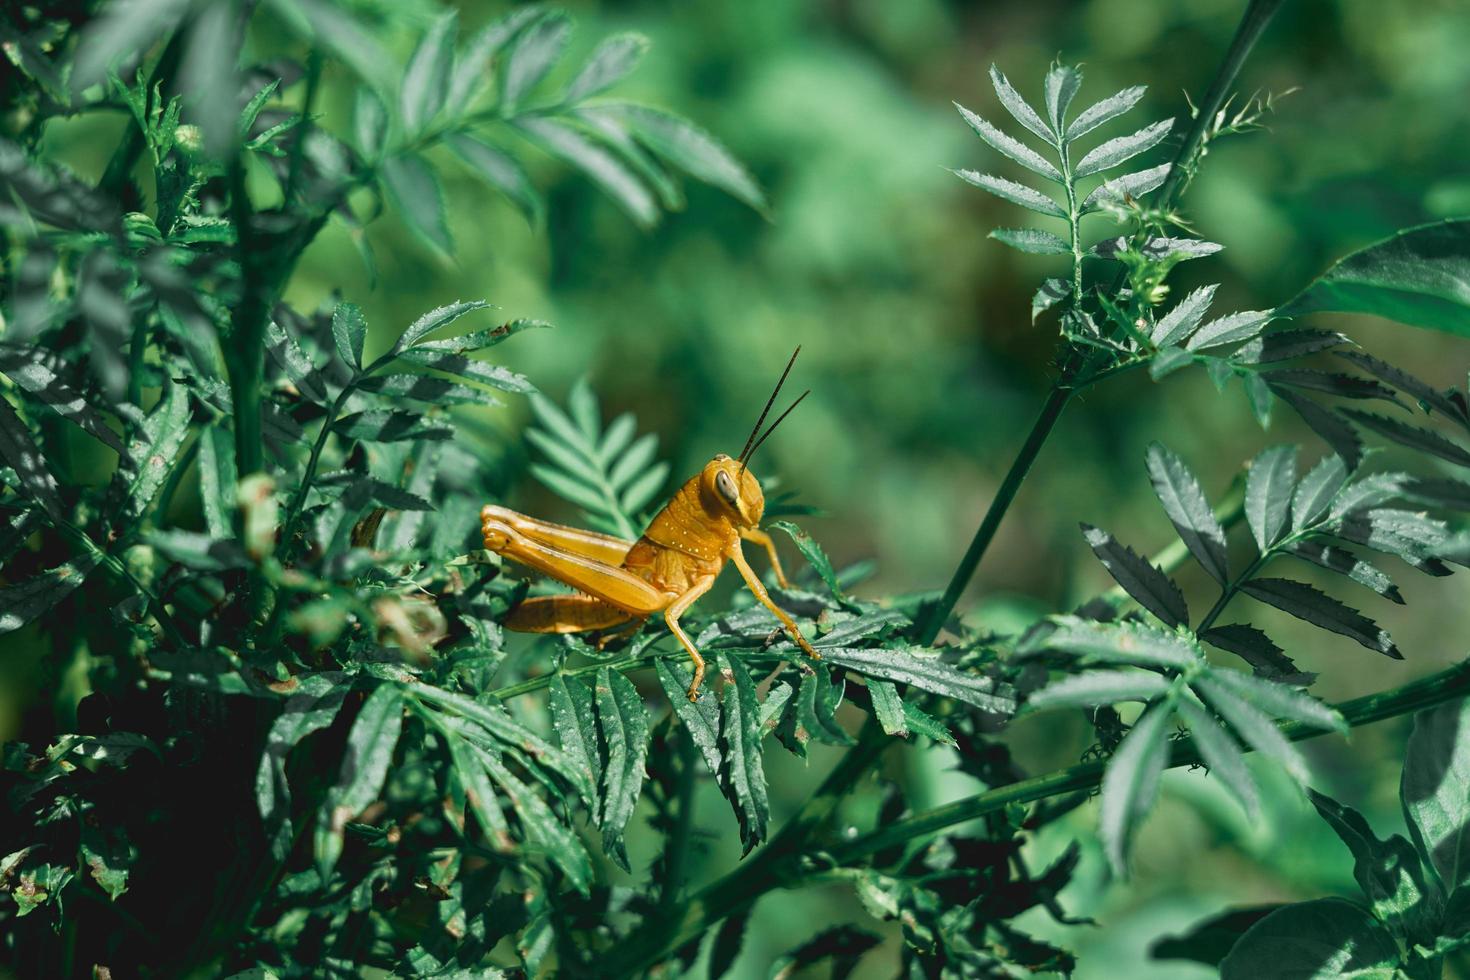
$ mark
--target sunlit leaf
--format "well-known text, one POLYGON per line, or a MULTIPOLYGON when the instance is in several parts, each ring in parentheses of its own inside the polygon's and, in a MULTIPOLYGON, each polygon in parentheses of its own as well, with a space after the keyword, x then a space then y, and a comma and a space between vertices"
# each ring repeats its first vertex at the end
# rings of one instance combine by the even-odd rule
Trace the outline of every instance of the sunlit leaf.
POLYGON ((324 879, 330 875, 342 852, 345 826, 377 799, 382 789, 401 732, 403 709, 402 696, 398 686, 386 683, 378 686, 363 704, 347 737, 345 752, 337 777, 319 810, 315 835, 315 853, 317 866, 324 879))
POLYGON ((578 73, 569 84, 563 96, 564 102, 575 103, 605 90, 633 71, 647 51, 649 43, 645 36, 634 33, 624 33, 611 36, 599 43, 578 73))
POLYGON ((1095 707, 1129 701, 1149 702, 1166 693, 1170 687, 1169 679, 1159 674, 1140 670, 1092 670, 1066 676, 1049 684, 1028 697, 1026 704, 1028 710, 1060 708, 1095 707))
POLYGON ((1146 86, 1132 86, 1096 103, 1079 113, 1067 127, 1065 135, 1067 142, 1071 142, 1129 111, 1140 101, 1146 92, 1146 86))
POLYGON ((1263 450, 1252 462, 1246 482, 1245 509, 1247 520, 1260 552, 1264 553, 1274 545, 1286 529, 1289 511, 1296 482, 1296 446, 1279 446, 1263 450))
POLYGON ((721 705, 720 724, 720 743, 722 750, 722 784, 736 809, 743 849, 747 853, 765 838, 770 814, 760 743, 759 703, 754 683, 738 658, 730 657, 725 662, 733 681, 727 688, 721 705))
POLYGON ((1158 704, 1145 711, 1110 758, 1103 777, 1099 813, 1099 833, 1114 874, 1124 876, 1127 870, 1127 857, 1132 836, 1137 826, 1151 809, 1157 796, 1159 781, 1168 757, 1169 725, 1172 709, 1169 704, 1158 704))
POLYGON ((603 774, 603 790, 600 817, 604 850, 625 870, 630 869, 623 836, 641 794, 648 741, 648 716, 642 700, 633 684, 621 673, 603 667, 597 674, 596 692, 597 720, 607 754, 603 774))
POLYGON ((1053 233, 1037 229, 996 229, 989 233, 989 237, 1020 251, 1032 254, 1068 254, 1072 249, 1067 242, 1053 233))
POLYGON ((1052 164, 1035 151, 1011 137, 978 115, 955 102, 956 108, 974 131, 994 149, 1016 162, 1042 176, 1059 183, 1063 180, 1061 172, 1052 164))
POLYGON ((1190 551, 1210 575, 1223 586, 1228 580, 1227 552, 1224 532, 1213 512, 1194 474, 1181 458, 1155 441, 1150 445, 1147 455, 1148 468, 1154 489, 1175 529, 1190 551))
POLYGON ((1173 120, 1162 120, 1126 136, 1118 137, 1107 141, 1085 154, 1073 169, 1073 176, 1078 179, 1110 169, 1158 145, 1172 129, 1173 120))
POLYGON ((988 191, 1003 199, 1042 214, 1060 217, 1065 217, 1065 211, 1049 197, 1022 184, 1000 177, 971 170, 952 170, 955 175, 970 184, 988 191))

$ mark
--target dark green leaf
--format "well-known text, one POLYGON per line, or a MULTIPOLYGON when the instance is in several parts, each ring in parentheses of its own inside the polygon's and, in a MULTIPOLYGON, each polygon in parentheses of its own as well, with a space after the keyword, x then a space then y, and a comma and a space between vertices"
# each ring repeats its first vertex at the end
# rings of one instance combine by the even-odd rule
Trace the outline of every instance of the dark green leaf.
POLYGON ((1240 746, 1207 710, 1188 697, 1178 701, 1178 710, 1191 731, 1194 743, 1211 775, 1219 778, 1241 805, 1249 817, 1255 819, 1259 812, 1259 795, 1240 746))
POLYGON ((1120 543, 1107 532, 1083 523, 1081 527, 1089 546, 1111 575, 1128 595, 1170 627, 1187 624, 1189 616, 1184 597, 1177 584, 1165 573, 1127 546, 1120 543))
POLYGON ((1304 476, 1293 496, 1291 512, 1293 530, 1299 530, 1315 523, 1323 516, 1344 485, 1347 477, 1347 469, 1340 457, 1334 454, 1324 458, 1304 476))
POLYGON ((1404 659, 1389 635, 1371 620, 1335 599, 1304 583, 1284 579, 1264 578, 1242 584, 1242 591, 1258 600, 1274 606, 1296 617, 1325 629, 1351 638, 1370 649, 1395 659, 1404 659))
POLYGON ((448 225, 442 189, 432 166, 423 158, 413 154, 400 154, 386 158, 382 165, 383 180, 408 226, 428 244, 442 253, 452 253, 453 243, 448 225))
POLYGON ((1380 570, 1344 549, 1314 541, 1297 541, 1287 549, 1292 554, 1319 566, 1340 573, 1398 604, 1404 604, 1402 596, 1390 578, 1380 570))
POLYGON ((462 404, 470 404, 498 407, 504 404, 496 395, 481 388, 459 384, 437 376, 422 374, 387 374, 368 377, 358 384, 359 390, 383 395, 392 399, 409 399, 440 406, 462 404))
POLYGON ((278 322, 270 320, 266 329, 267 352, 285 372, 292 382, 305 397, 319 404, 325 404, 330 401, 322 378, 315 364, 301 348, 294 337, 278 322))
POLYGON ((1315 679, 1316 674, 1300 672, 1292 660, 1261 630, 1245 624, 1229 624, 1212 628, 1199 633, 1199 639, 1213 646, 1239 656, 1253 667, 1257 675, 1284 683, 1308 685, 1315 679))
POLYGON ((0 459, 13 468, 24 490, 41 505, 52 518, 62 518, 65 513, 58 486, 28 429, 8 400, 0 395, 0 459))
POLYGON ((1166 702, 1149 707, 1125 737, 1109 761, 1102 781, 1099 815, 1099 833, 1110 864, 1115 874, 1123 877, 1127 872, 1127 856, 1132 836, 1137 826, 1152 807, 1157 796, 1159 781, 1169 754, 1169 722, 1173 707, 1166 702))
POLYGON ((1370 902, 1374 916, 1398 936, 1406 938, 1426 938, 1426 920, 1437 918, 1426 906, 1438 896, 1425 878, 1418 854, 1408 840, 1398 835, 1379 841, 1363 816, 1355 810, 1309 788, 1308 795, 1318 812, 1349 849, 1354 859, 1354 877, 1370 902))
POLYGON ((1110 169, 1158 145, 1168 134, 1172 128, 1173 120, 1169 119, 1154 123, 1131 134, 1106 141, 1084 155, 1073 169, 1073 178, 1080 179, 1110 169))
POLYGON ((1276 390, 1283 386, 1321 392, 1339 397, 1355 399, 1380 399, 1395 401, 1396 397, 1392 389, 1376 381, 1351 375, 1308 369, 1276 369, 1262 372, 1261 377, 1276 390))
POLYGON ((338 354, 346 364, 356 369, 361 369, 363 349, 367 331, 367 324, 360 308, 350 303, 339 303, 333 311, 332 322, 332 332, 335 346, 338 354))
POLYGON ((202 428, 199 437, 198 469, 200 484, 200 499, 208 533, 215 537, 227 537, 233 533, 233 517, 236 507, 237 479, 233 434, 219 422, 202 428))
POLYGON ((1385 437, 1408 447, 1444 459, 1461 467, 1470 467, 1470 451, 1433 431, 1408 424, 1396 419, 1355 409, 1342 409, 1343 413, 1359 424, 1385 437))
POLYGON ((1020 95, 996 65, 992 63, 989 70, 990 79, 1000 101, 1010 114, 1026 129, 1052 146, 1057 143, 1057 138, 1049 126, 1040 116, 1020 95))
POLYGON ((345 438, 377 442, 414 441, 425 439, 443 440, 453 438, 455 429, 446 422, 431 420, 416 412, 380 410, 352 413, 333 422, 333 431, 345 438))
POLYGON ((446 137, 446 145, 486 182, 502 194, 522 212, 528 222, 535 224, 539 221, 542 203, 541 198, 521 164, 511 156, 471 135, 456 133, 446 137))
POLYGON ((513 115, 522 98, 543 79, 561 57, 570 33, 570 21, 565 13, 558 11, 546 16, 514 37, 507 49, 501 93, 502 111, 508 115, 513 115))
POLYGON ((478 818, 482 831, 493 848, 504 853, 512 852, 515 848, 509 825, 481 756, 473 744, 464 738, 464 724, 461 720, 428 712, 433 723, 447 734, 446 741, 454 771, 464 791, 467 802, 478 818))
MULTIPOLYGON (((1242 380, 1244 390, 1253 415, 1263 430, 1269 427, 1272 406, 1274 401, 1273 394, 1268 385, 1256 373, 1248 373, 1242 380)), ((1347 426, 1350 436, 1352 430, 1347 426)))
POLYGON ((1132 109, 1142 98, 1146 91, 1146 86, 1135 86, 1123 90, 1096 103, 1079 113, 1067 128, 1065 136, 1067 142, 1071 142, 1125 113, 1132 109))
POLYGON ((1291 406, 1308 426, 1321 437, 1336 454, 1341 457, 1349 471, 1355 470, 1363 458, 1363 445, 1355 430, 1342 417, 1286 386, 1269 386, 1269 390, 1291 406))
POLYGON ((80 586, 90 572, 101 560, 101 553, 90 551, 66 563, 17 582, 0 586, 0 634, 8 633, 20 628, 44 613, 80 586))
POLYGON ((1191 553, 1206 571, 1222 585, 1229 581, 1225 535, 1192 471, 1176 454, 1155 441, 1148 449, 1147 464, 1153 486, 1171 522, 1191 553))
POLYGON ((403 332, 395 343, 392 352, 398 354, 411 347, 415 347, 422 338, 435 331, 444 328, 468 313, 478 310, 489 308, 489 304, 481 300, 461 301, 436 308, 418 318, 403 332))
POLYGON ((525 330, 540 328, 548 328, 552 325, 544 321, 527 319, 517 319, 493 328, 441 339, 416 342, 413 346, 415 350, 462 354, 488 349, 525 330))
POLYGON ((1163 317, 1156 323, 1151 334, 1151 340, 1158 348, 1166 348, 1183 342, 1199 324, 1210 305, 1217 289, 1218 285, 1209 285, 1195 290, 1183 298, 1163 317))
POLYGON ((1432 477, 1414 479, 1403 488, 1403 496, 1418 503, 1460 511, 1470 511, 1470 483, 1450 478, 1432 477))
POLYGON ((1185 670, 1202 659, 1200 651, 1190 641, 1176 633, 1140 622, 1101 623, 1069 616, 1053 618, 1054 628, 1043 640, 1047 648, 1080 656, 1087 663, 1121 663, 1139 666, 1185 670))
POLYGON ((638 140, 659 157, 690 176, 723 190, 758 211, 765 212, 766 204, 764 193, 746 168, 714 137, 684 118, 662 110, 641 106, 622 106, 618 111, 638 140))
POLYGON ((1406 749, 1400 793, 1409 830, 1420 855, 1437 870, 1447 892, 1455 893, 1470 884, 1470 700, 1459 699, 1418 713, 1406 749))
POLYGON ((1106 180, 1089 194, 1082 203, 1078 213, 1088 214, 1109 202, 1122 203, 1130 199, 1136 199, 1154 191, 1163 184, 1172 168, 1171 164, 1166 163, 1144 170, 1130 173, 1106 180))
POLYGON ((1165 677, 1157 673, 1139 670, 1092 670, 1069 675, 1051 683, 1028 697, 1026 704, 1028 710, 1059 708, 1096 707, 1128 701, 1148 702, 1168 692, 1171 682, 1165 677))
POLYGON ((1334 533, 1346 540, 1399 558, 1419 571, 1436 576, 1447 576, 1451 571, 1436 557, 1447 541, 1445 525, 1421 514, 1389 509, 1378 509, 1346 518, 1335 527, 1334 533))
POLYGON ((984 119, 955 102, 956 108, 974 131, 994 149, 1025 167, 1042 176, 1059 183, 1063 180, 1061 172, 1052 164, 1035 151, 1006 134, 984 119))
POLYGON ((197 570, 210 571, 219 571, 246 567, 250 562, 241 544, 233 539, 217 539, 207 534, 176 529, 144 531, 145 541, 167 559, 197 570))
POLYGON ((1006 716, 1014 711, 1015 705, 1008 690, 997 684, 994 678, 964 670, 946 663, 936 655, 919 648, 903 649, 897 648, 879 649, 837 648, 822 646, 821 653, 823 660, 832 665, 849 669, 870 677, 876 677, 897 682, 972 705, 983 710, 1006 716))
POLYGON ((748 852, 765 838, 770 814, 760 743, 760 706, 754 684, 739 658, 729 657, 725 662, 733 681, 727 688, 721 707, 720 742, 723 749, 721 783, 736 810, 744 852, 748 852))
POLYGON ((1282 907, 1280 903, 1231 909, 1198 923, 1186 934, 1167 937, 1156 942, 1149 948, 1153 959, 1194 961, 1216 968, 1245 931, 1266 915, 1282 907))
POLYGON ((1341 259, 1280 310, 1283 315, 1295 316, 1310 312, 1329 311, 1368 314, 1470 337, 1470 218, 1436 222, 1406 229, 1341 259))
POLYGON ((1070 284, 1063 279, 1053 278, 1047 278, 1038 289, 1032 301, 1031 314, 1032 323, 1035 323, 1040 314, 1062 302, 1070 295, 1070 284))
POLYGON ((1002 199, 1045 215, 1065 217, 1065 211, 1048 196, 1027 186, 1008 179, 971 170, 951 170, 957 177, 972 185, 988 191, 1002 199))
POLYGON ((401 691, 395 684, 385 683, 379 685, 364 703, 348 735, 345 752, 335 784, 330 788, 319 812, 315 836, 315 852, 317 865, 324 881, 329 877, 342 851, 345 826, 379 797, 401 732, 403 708, 401 691))
POLYGON ((1296 447, 1279 446, 1263 450, 1253 461, 1248 474, 1245 495, 1245 514, 1259 550, 1263 554, 1274 545, 1286 529, 1289 510, 1296 481, 1296 447))
POLYGON ((378 160, 387 144, 389 121, 387 111, 382 101, 371 89, 364 87, 357 90, 353 113, 353 131, 356 144, 363 157, 369 160, 378 160))
POLYGON ((140 520, 150 506, 177 463, 184 443, 188 437, 191 414, 188 397, 182 385, 168 384, 160 399, 145 418, 129 445, 127 455, 120 466, 108 491, 109 501, 114 502, 122 519, 129 522, 140 520))
POLYGON ((1294 980, 1393 980, 1397 977, 1398 949, 1391 935, 1364 909, 1340 898, 1325 898, 1289 905, 1272 912, 1248 929, 1220 965, 1221 980, 1260 980, 1265 977, 1290 977, 1294 980))
POLYGON ((1117 258, 1122 254, 1133 253, 1155 263, 1168 260, 1181 261, 1198 258, 1217 253, 1224 247, 1216 243, 1199 240, 1167 237, 1150 237, 1140 247, 1128 237, 1119 237, 1099 242, 1092 247, 1092 253, 1104 258, 1117 258))
POLYGON ((1037 229, 994 229, 989 233, 989 237, 1020 251, 1032 254, 1069 254, 1072 247, 1064 240, 1053 233, 1037 229))
POLYGON ((1291 359, 1316 353, 1349 343, 1350 339, 1340 333, 1308 329, 1277 330, 1276 331, 1253 339, 1231 354, 1231 360, 1241 364, 1259 364, 1291 359))
MULTIPOLYGON (((593 693, 580 681, 575 679, 567 680, 559 673, 554 675, 548 690, 549 695, 548 704, 559 743, 568 760, 583 771, 585 785, 592 786, 599 782, 602 770, 594 722, 593 693)), ((597 812, 596 797, 589 797, 586 802, 590 810, 597 812)))
POLYGON ((629 866, 623 835, 641 794, 644 777, 648 738, 648 715, 637 689, 622 673, 603 667, 598 671, 596 689, 597 718, 607 756, 606 765, 603 769, 603 793, 600 820, 605 851, 626 871, 629 866))
POLYGON ((545 853, 563 872, 579 892, 586 894, 592 875, 590 858, 575 832, 559 820, 545 801, 508 769, 497 755, 478 744, 472 744, 472 749, 495 783, 510 801, 519 818, 526 842, 529 846, 545 853))
POLYGON ((787 521, 772 521, 769 526, 780 530, 788 535, 808 562, 818 574, 836 598, 841 599, 842 593, 834 568, 819 544, 802 529, 787 521))
POLYGON ((91 404, 83 394, 64 382, 57 372, 61 364, 40 348, 0 348, 0 372, 53 411, 120 454, 126 452, 122 440, 105 422, 100 410, 91 404))
POLYGON ((693 676, 692 668, 686 664, 661 657, 656 663, 656 671, 674 712, 685 726, 693 742, 700 752, 711 773, 718 775, 721 767, 721 759, 719 737, 720 709, 714 698, 702 697, 698 702, 689 702, 686 693, 693 676))
POLYGON ((458 354, 448 354, 414 348, 402 352, 398 355, 401 359, 422 367, 445 372, 492 387, 512 393, 525 394, 536 391, 530 382, 522 375, 503 367, 458 354))
POLYGON ((1466 417, 1464 409, 1442 392, 1411 374, 1379 359, 1358 351, 1344 351, 1337 355, 1364 369, 1396 388, 1410 395, 1420 402, 1449 419, 1465 421, 1466 417))
POLYGON ((265 748, 257 770, 255 789, 257 807, 269 838, 272 855, 281 861, 287 856, 293 837, 290 819, 290 788, 286 776, 286 759, 292 748, 308 735, 329 726, 337 716, 349 690, 344 675, 332 673, 298 675, 296 690, 286 701, 282 713, 275 719, 266 735, 265 748))
POLYGON ((466 44, 456 61, 450 80, 448 102, 452 112, 463 113, 491 79, 491 62, 506 43, 528 25, 545 15, 546 7, 532 3, 513 9, 490 23, 466 44))

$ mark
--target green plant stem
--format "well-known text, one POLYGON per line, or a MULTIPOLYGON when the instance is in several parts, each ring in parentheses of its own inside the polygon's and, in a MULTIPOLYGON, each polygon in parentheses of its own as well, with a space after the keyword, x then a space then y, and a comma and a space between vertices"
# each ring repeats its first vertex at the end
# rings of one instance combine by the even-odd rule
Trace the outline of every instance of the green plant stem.
POLYGON ((236 155, 229 168, 231 207, 238 237, 238 258, 242 273, 242 295, 233 312, 231 333, 226 344, 225 358, 231 387, 237 470, 241 479, 263 470, 262 393, 265 333, 270 304, 264 293, 270 288, 264 276, 262 248, 253 231, 253 215, 245 184, 245 168, 243 156, 236 155))
POLYGON ((314 442, 300 483, 293 497, 281 526, 281 548, 286 555, 290 554, 295 527, 304 508, 308 493, 314 481, 322 453, 338 415, 355 388, 355 384, 349 383, 340 392, 327 412, 320 430, 314 442))
POLYGON ((1030 469, 1075 391, 1064 376, 1054 384, 1023 445, 1009 468, 968 548, 960 562, 940 600, 930 609, 918 635, 918 642, 923 645, 932 645, 973 576, 1030 469))

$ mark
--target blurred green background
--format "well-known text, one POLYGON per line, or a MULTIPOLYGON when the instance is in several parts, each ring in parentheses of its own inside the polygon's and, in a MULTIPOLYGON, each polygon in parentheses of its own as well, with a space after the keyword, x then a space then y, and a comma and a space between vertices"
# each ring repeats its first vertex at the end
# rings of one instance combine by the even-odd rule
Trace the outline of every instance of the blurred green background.
MULTIPOLYGON (((1148 83, 1149 96, 1128 122, 1188 115, 1183 93, 1203 92, 1245 6, 1240 0, 1031 0, 964 4, 925 0, 730 0, 704 3, 574 3, 579 50, 615 29, 647 33, 654 48, 620 95, 671 106, 717 134, 755 173, 771 197, 770 221, 705 186, 688 186, 688 208, 645 233, 581 178, 542 156, 529 158, 551 201, 544 227, 530 228, 509 205, 468 177, 447 187, 457 257, 446 261, 422 245, 390 211, 367 231, 380 270, 374 283, 342 228, 329 228, 306 255, 287 297, 307 309, 340 295, 365 307, 380 347, 425 309, 457 299, 488 298, 508 317, 540 317, 558 325, 496 349, 498 357, 559 399, 576 378, 588 375, 609 414, 632 409, 682 478, 717 451, 736 452, 793 345, 804 347, 791 383, 814 394, 763 449, 757 472, 825 512, 803 522, 840 563, 874 557, 879 571, 861 590, 870 596, 943 587, 1049 385, 1055 330, 1028 325, 1030 297, 1042 277, 1061 273, 1061 260, 1019 255, 986 238, 989 228, 1024 223, 1018 210, 954 179, 947 166, 1018 175, 966 129, 950 100, 1007 124, 985 76, 993 61, 1033 100, 1054 56, 1086 66, 1080 107, 1132 83, 1148 83)), ((1244 93, 1293 89, 1262 131, 1216 144, 1183 206, 1201 236, 1227 246, 1219 256, 1179 268, 1175 291, 1221 281, 1217 310, 1269 307, 1289 297, 1338 255, 1411 223, 1469 212, 1470 8, 1458 0, 1288 2, 1241 74, 1244 93)), ((1201 371, 1184 371, 1156 384, 1135 373, 1103 386, 1069 408, 960 608, 972 619, 1005 631, 1076 602, 1107 583, 1075 528, 1079 519, 1108 528, 1142 551, 1166 545, 1170 530, 1147 485, 1142 451, 1156 437, 1181 453, 1218 496, 1242 463, 1270 442, 1300 441, 1308 463, 1324 449, 1284 414, 1263 434, 1236 389, 1219 396, 1201 371)), ((1171 772, 1162 805, 1143 830, 1134 882, 1109 886, 1094 846, 1063 903, 1097 926, 1024 925, 1079 951, 1079 977, 1207 977, 1209 970, 1146 962, 1149 942, 1231 904, 1308 897, 1351 888, 1348 854, 1296 795, 1273 781, 1265 819, 1252 827, 1198 774, 1171 772)), ((1243 603, 1234 613, 1264 624, 1304 668, 1324 673, 1316 692, 1335 700, 1402 683, 1466 655, 1464 581, 1413 579, 1398 569, 1407 607, 1370 606, 1408 655, 1396 664, 1243 603)), ((1396 721, 1311 745, 1321 788, 1365 809, 1381 833, 1397 828, 1396 777, 1407 723, 1396 721)), ((849 891, 836 887, 770 896, 754 913, 739 971, 762 977, 770 960, 823 926, 865 918, 849 891)), ((473 446, 509 505, 568 521, 577 515, 525 475, 526 405, 484 412, 473 446)), ((1365 319, 1324 321, 1440 385, 1463 382, 1470 356, 1454 339, 1365 319)), ((887 762, 919 808, 977 789, 939 752, 892 752, 887 762)), ((1075 761, 1089 734, 1051 719, 1012 729, 1018 758, 1037 770, 1075 761)), ((780 753, 771 754, 773 802, 789 809, 802 799, 831 758, 815 751, 809 769, 780 753)), ((703 874, 716 874, 737 860, 731 817, 711 796, 703 874)), ((403 55, 442 5, 403 0, 380 32, 403 55)), ((113 141, 84 126, 51 133, 80 171, 100 170, 113 141)), ((354 80, 336 68, 326 75, 325 125, 346 132, 354 80)), ((1077 835, 1090 842, 1096 814, 1087 807, 1037 842, 1037 862, 1077 835)), ((0 691, 0 728, 35 693, 22 678, 0 691)), ((457 3, 469 30, 504 11, 503 3, 457 3)), ((1182 573, 1193 603, 1210 601, 1198 570, 1182 573)), ((653 840, 630 842, 646 860, 653 840)))

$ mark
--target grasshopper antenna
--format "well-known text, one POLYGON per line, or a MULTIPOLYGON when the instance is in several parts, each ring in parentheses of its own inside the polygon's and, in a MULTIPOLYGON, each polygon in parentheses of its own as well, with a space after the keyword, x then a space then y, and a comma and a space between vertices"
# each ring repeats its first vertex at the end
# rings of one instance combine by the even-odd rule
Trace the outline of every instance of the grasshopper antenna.
POLYGON ((751 448, 742 461, 741 469, 743 473, 749 459, 760 446, 792 411, 799 405, 804 398, 812 392, 808 389, 792 403, 760 437, 751 448))
POLYGON ((742 471, 756 441, 757 435, 769 411, 780 391, 801 349, 798 345, 771 394, 748 438, 744 448, 738 458, 742 465, 742 471))

